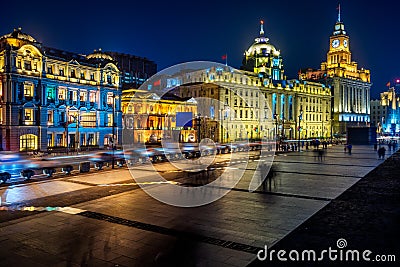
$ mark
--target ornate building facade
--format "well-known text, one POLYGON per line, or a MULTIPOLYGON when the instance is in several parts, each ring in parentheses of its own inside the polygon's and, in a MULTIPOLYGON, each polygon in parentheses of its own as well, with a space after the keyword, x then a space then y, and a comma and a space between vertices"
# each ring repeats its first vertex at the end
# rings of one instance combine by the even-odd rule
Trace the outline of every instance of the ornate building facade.
POLYGON ((339 134, 345 133, 347 127, 358 126, 368 126, 370 122, 370 90, 371 86, 370 77, 370 71, 363 68, 359 69, 357 63, 352 60, 350 46, 350 39, 345 30, 344 24, 341 20, 339 9, 338 19, 334 26, 334 30, 329 39, 329 50, 327 54, 327 60, 321 63, 321 67, 319 70, 309 69, 304 70, 299 74, 299 78, 305 80, 317 81, 331 86, 332 90, 333 102, 332 108, 333 112, 332 122, 333 120, 334 133, 339 134))
POLYGON ((112 57, 98 50, 87 56, 43 46, 31 36, 22 32, 21 29, 16 29, 11 33, 0 37, 0 149, 4 150, 19 151, 58 149, 80 149, 91 146, 100 147, 107 145, 113 140, 118 141, 118 131, 121 127, 120 94, 120 73, 112 57))
POLYGON ((195 142, 197 137, 196 123, 190 122, 191 126, 185 127, 177 125, 177 117, 179 113, 191 113, 194 117, 197 113, 197 103, 192 97, 184 98, 179 98, 178 96, 166 93, 160 96, 155 93, 148 92, 141 90, 132 89, 128 90, 124 90, 122 96, 123 127, 124 133, 124 145, 128 145, 138 143, 159 143, 163 140, 167 141, 182 142, 195 142))
POLYGON ((175 93, 182 97, 194 97, 198 103, 198 110, 204 122, 200 135, 220 142, 228 142, 246 139, 255 139, 266 138, 271 139, 277 136, 284 139, 326 138, 331 136, 331 92, 329 87, 321 83, 296 80, 287 80, 285 76, 280 51, 275 48, 264 35, 263 21, 261 25, 260 35, 244 54, 242 70, 238 70, 225 66, 217 66, 206 69, 190 72, 176 77, 174 84, 181 85, 174 89, 175 93))
POLYGON ((378 132, 383 135, 389 135, 393 136, 400 133, 400 97, 397 95, 394 87, 390 87, 388 91, 380 93, 380 99, 376 100, 371 100, 371 125, 377 127, 378 132))

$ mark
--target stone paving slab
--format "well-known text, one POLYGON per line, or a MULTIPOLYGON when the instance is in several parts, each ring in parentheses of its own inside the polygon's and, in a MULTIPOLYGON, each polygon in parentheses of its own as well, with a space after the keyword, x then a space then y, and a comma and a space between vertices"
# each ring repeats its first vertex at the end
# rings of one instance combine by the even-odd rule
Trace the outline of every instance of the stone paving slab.
POLYGON ((62 181, 46 181, 48 182, 37 183, 25 185, 10 186, 7 188, 1 188, 0 191, 1 199, 2 203, 8 203, 10 204, 23 201, 40 198, 46 196, 56 194, 60 194, 74 191, 82 189, 88 188, 88 186, 62 181))
POLYGON ((363 178, 285 237, 269 249, 290 251, 295 250, 299 251, 314 250, 320 255, 321 251, 330 247, 335 250, 343 252, 344 258, 340 260, 338 251, 332 258, 326 256, 319 262, 306 261, 280 261, 275 257, 271 260, 262 261, 255 259, 249 266, 253 267, 270 266, 386 266, 398 266, 400 251, 399 237, 400 209, 399 201, 400 197, 400 151, 393 156, 363 178), (348 249, 359 253, 359 260, 355 260, 351 257, 346 257, 348 249), (362 253, 366 250, 371 251, 367 255, 369 261, 363 260, 362 253), (336 254, 337 260, 332 260, 336 254))
MULTIPOLYGON (((336 168, 326 165, 309 164, 309 172, 324 173, 327 168, 334 175, 327 178, 322 176, 283 172, 276 177, 278 184, 277 188, 265 191, 259 190, 253 193, 246 191, 251 174, 248 169, 244 178, 235 189, 219 200, 210 204, 196 208, 178 208, 158 202, 141 190, 136 190, 83 203, 73 206, 83 210, 106 215, 111 219, 91 218, 78 214, 69 214, 58 212, 47 212, 9 223, 0 225, 0 245, 3 249, 0 253, 0 265, 5 266, 25 265, 36 266, 79 266, 86 264, 95 266, 172 266, 213 266, 244 266, 254 259, 254 253, 249 253, 242 249, 233 249, 233 246, 241 245, 259 249, 265 245, 272 246, 330 202, 317 197, 331 198, 350 187, 358 178, 340 177, 343 173, 335 174, 336 168), (305 194, 318 199, 290 196, 298 186, 297 195, 305 194), (203 242, 193 241, 193 233, 202 238, 203 242), (134 225, 148 226, 146 230, 134 225), (277 192, 283 193, 280 195, 271 194, 277 192)), ((363 162, 353 155, 352 157, 338 157, 335 162, 359 165, 363 162)), ((299 156, 297 160, 307 162, 313 161, 311 156, 299 156)), ((355 174, 367 172, 366 167, 356 167, 355 174)), ((298 172, 303 171, 299 162, 294 170, 298 172)), ((381 162, 371 156, 370 160, 377 165, 381 162)), ((375 153, 365 149, 364 156, 375 153)), ((253 168, 257 163, 253 162, 248 167, 253 168)), ((282 156, 278 158, 290 158, 294 156, 282 156)), ((293 172, 293 166, 286 169, 293 172)), ((156 184, 151 186, 162 188, 156 184)), ((103 179, 99 173, 99 180, 103 179)))

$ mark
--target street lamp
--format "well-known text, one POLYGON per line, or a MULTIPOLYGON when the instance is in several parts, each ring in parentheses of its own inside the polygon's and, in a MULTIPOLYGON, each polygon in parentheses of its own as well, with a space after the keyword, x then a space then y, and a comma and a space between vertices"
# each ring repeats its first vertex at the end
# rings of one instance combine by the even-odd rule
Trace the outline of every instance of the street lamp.
POLYGON ((115 167, 115 148, 116 150, 115 142, 116 138, 115 137, 115 117, 116 107, 115 99, 119 99, 119 96, 114 93, 113 92, 112 99, 113 97, 113 102, 112 119, 112 169, 116 168, 115 167))
POLYGON ((78 112, 74 117, 76 124, 76 142, 75 140, 76 146, 76 150, 77 154, 78 154, 80 147, 80 142, 79 129, 80 117, 79 110, 78 112))
POLYGON ((301 127, 301 123, 303 112, 304 111, 300 110, 300 113, 298 117, 299 124, 298 127, 298 149, 299 153, 301 151, 300 148, 300 141, 301 127))
POLYGON ((275 113, 273 114, 275 121, 275 132, 276 146, 276 150, 278 150, 278 123, 279 115, 275 113))

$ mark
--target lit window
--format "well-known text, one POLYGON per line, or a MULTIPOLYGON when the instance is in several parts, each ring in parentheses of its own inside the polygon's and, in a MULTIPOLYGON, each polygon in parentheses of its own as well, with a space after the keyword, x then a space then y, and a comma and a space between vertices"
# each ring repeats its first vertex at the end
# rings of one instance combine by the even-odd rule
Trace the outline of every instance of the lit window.
POLYGON ((33 84, 29 83, 25 83, 27 84, 24 84, 24 96, 27 97, 33 97, 33 84))
POLYGON ((81 79, 85 79, 85 73, 83 71, 80 73, 81 79))
POLYGON ((36 150, 38 147, 38 138, 36 135, 30 134, 27 134, 20 136, 20 151, 36 150))
POLYGON ((91 99, 89 99, 91 103, 97 102, 96 101, 96 92, 92 91, 91 90, 89 97, 91 99))
POLYGON ((52 147, 53 145, 53 135, 52 134, 48 134, 47 137, 47 143, 48 147, 52 147))
POLYGON ((83 127, 96 127, 96 122, 97 118, 96 116, 96 112, 86 112, 88 113, 83 113, 80 118, 80 125, 83 127))
POLYGON ((48 66, 47 69, 47 73, 49 74, 53 74, 53 67, 52 66, 48 66))
POLYGON ((87 95, 86 91, 81 91, 80 94, 80 100, 81 102, 85 102, 87 99, 87 95))
POLYGON ((64 68, 60 68, 59 70, 59 74, 60 76, 64 76, 64 68))
POLYGON ((107 116, 107 126, 112 126, 113 121, 113 117, 112 114, 108 113, 107 116))
POLYGON ((108 94, 107 97, 107 103, 108 105, 112 105, 113 103, 113 94, 108 94))
POLYGON ((51 87, 48 87, 47 90, 47 99, 50 100, 54 100, 55 96, 55 88, 51 87))
POLYGON ((77 91, 72 91, 72 96, 71 100, 73 101, 77 101, 77 91))
POLYGON ((76 74, 74 69, 72 69, 71 72, 71 78, 76 78, 76 74))
POLYGON ((30 108, 26 108, 25 110, 24 108, 24 124, 27 125, 33 125, 34 123, 34 109, 30 108))
POLYGON ((54 120, 53 119, 54 115, 53 117, 54 114, 52 110, 48 110, 47 115, 47 124, 49 125, 53 125, 54 120))
POLYGON ((65 100, 66 98, 66 89, 62 88, 59 88, 58 96, 59 100, 65 100))

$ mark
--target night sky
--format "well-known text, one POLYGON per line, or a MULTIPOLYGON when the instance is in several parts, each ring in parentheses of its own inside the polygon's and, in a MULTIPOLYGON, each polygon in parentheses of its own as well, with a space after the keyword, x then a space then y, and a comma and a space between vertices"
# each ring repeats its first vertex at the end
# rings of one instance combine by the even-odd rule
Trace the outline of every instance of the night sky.
MULTIPOLYGON (((223 62, 221 55, 228 54, 228 64, 239 69, 244 51, 250 46, 259 33, 259 20, 263 18, 265 33, 271 43, 281 50, 288 79, 297 78, 298 69, 308 67, 319 68, 321 62, 325 60, 329 45, 329 38, 337 18, 337 9, 338 1, 305 0, 301 1, 278 0, 274 1, 207 1, 125 1, 115 0, 105 4, 100 1, 22 1, 3 2, 0 20, 0 34, 6 34, 18 27, 22 27, 22 31, 31 35, 46 46, 84 54, 88 54, 97 49, 127 53, 149 58, 157 63, 159 71, 169 66, 188 61, 202 60, 223 62)), ((353 60, 358 62, 359 66, 371 70, 372 98, 378 97, 379 93, 387 89, 386 83, 400 76, 400 1, 387 1, 341 0, 342 20, 349 36, 353 60)))

